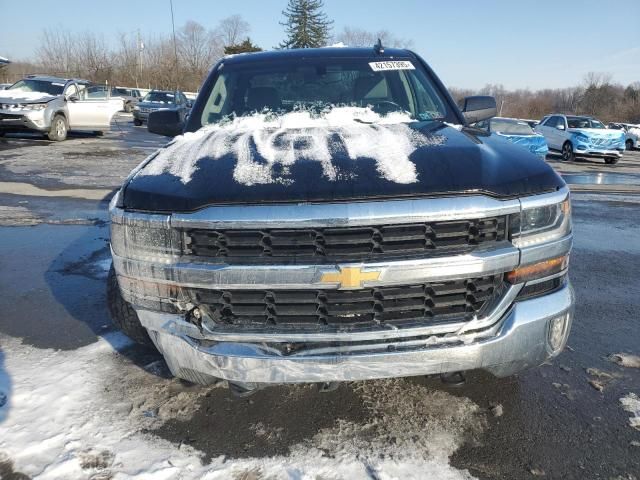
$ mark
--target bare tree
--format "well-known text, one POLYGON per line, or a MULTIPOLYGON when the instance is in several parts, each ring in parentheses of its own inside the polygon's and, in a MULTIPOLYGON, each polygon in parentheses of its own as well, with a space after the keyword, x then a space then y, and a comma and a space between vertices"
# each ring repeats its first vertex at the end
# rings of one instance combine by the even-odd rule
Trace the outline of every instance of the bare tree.
POLYGON ((223 47, 218 36, 198 23, 193 21, 189 21, 178 31, 178 44, 181 60, 181 64, 186 71, 188 83, 198 85, 202 80, 215 61, 223 55, 223 47))
POLYGON ((72 34, 67 30, 60 28, 44 29, 40 39, 40 45, 36 53, 37 60, 44 70, 52 74, 67 75, 77 75, 77 62, 75 48, 75 42, 72 34))
POLYGON ((413 44, 412 40, 400 38, 386 30, 381 30, 374 32, 367 31, 359 28, 347 26, 335 36, 335 42, 341 42, 347 46, 356 47, 366 47, 374 45, 379 38, 384 45, 389 47, 404 48, 411 48, 413 44))
POLYGON ((246 38, 250 32, 250 25, 239 15, 235 14, 221 20, 218 25, 215 31, 217 36, 219 36, 221 42, 224 47, 231 45, 235 45, 242 42, 242 40, 246 38))

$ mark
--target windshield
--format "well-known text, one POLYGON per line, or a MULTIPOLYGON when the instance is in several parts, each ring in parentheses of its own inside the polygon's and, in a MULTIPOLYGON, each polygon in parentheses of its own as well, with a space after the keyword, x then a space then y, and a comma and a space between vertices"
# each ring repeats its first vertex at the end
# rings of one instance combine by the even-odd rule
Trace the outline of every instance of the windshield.
POLYGON ((591 126, 591 128, 602 129, 606 128, 605 127, 603 123, 597 120, 593 119, 590 120, 591 126))
POLYGON ((174 103, 175 96, 173 93, 161 92, 150 92, 144 97, 143 102, 166 103, 174 103))
POLYGON ((526 135, 532 135, 535 133, 532 129, 526 122, 522 121, 511 120, 505 119, 492 119, 490 123, 490 127, 492 132, 496 132, 505 134, 526 135))
POLYGON ((201 125, 215 123, 229 116, 242 116, 265 110, 283 113, 301 109, 321 110, 335 106, 364 107, 370 106, 375 112, 383 115, 392 112, 406 112, 411 119, 418 121, 444 119, 447 115, 446 102, 441 98, 432 82, 420 67, 407 60, 401 61, 371 62, 371 59, 336 59, 329 58, 291 62, 267 62, 225 66, 217 78, 204 107, 201 117, 201 125))
POLYGON ((17 82, 6 90, 13 90, 25 92, 38 92, 45 93, 56 96, 62 94, 65 84, 62 82, 54 82, 42 80, 24 79, 17 82))
POLYGON ((567 117, 568 128, 600 128, 598 127, 593 127, 592 124, 593 121, 587 117, 567 117))

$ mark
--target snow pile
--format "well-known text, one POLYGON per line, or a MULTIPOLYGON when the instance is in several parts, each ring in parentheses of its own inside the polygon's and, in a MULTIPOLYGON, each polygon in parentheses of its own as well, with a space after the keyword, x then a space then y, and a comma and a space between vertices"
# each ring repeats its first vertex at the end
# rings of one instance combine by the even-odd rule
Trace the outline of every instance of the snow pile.
POLYGON ((413 183, 417 181, 416 169, 409 157, 416 148, 428 145, 441 145, 446 139, 441 135, 425 135, 406 125, 413 120, 405 113, 396 112, 381 116, 369 108, 351 107, 336 107, 320 115, 314 115, 308 111, 296 111, 282 115, 265 112, 237 118, 224 123, 207 126, 198 131, 178 137, 164 149, 141 171, 139 175, 157 175, 168 173, 178 177, 184 185, 190 181, 200 161, 215 161, 231 153, 236 159, 233 177, 240 184, 247 185, 277 183, 290 183, 295 180, 287 177, 290 167, 298 160, 317 161, 322 166, 323 176, 332 181, 342 179, 332 161, 332 152, 344 147, 349 159, 370 158, 375 159, 379 176, 390 181, 400 183, 413 183), (273 175, 276 164, 280 167, 280 176, 273 175))
POLYGON ((13 89, 11 90, 6 90, 0 91, 0 103, 11 101, 12 102, 33 102, 49 100, 55 97, 55 96, 45 92, 25 91, 17 89, 13 89))
POLYGON ((609 360, 621 366, 631 368, 640 368, 640 356, 624 353, 616 353, 618 354, 613 354, 608 357, 609 360))
POLYGON ((640 430, 640 397, 634 393, 629 393, 624 397, 619 400, 625 410, 633 415, 629 419, 629 423, 631 427, 640 430))
MULTIPOLYGON (((320 431, 312 438, 290 448, 290 455, 236 460, 220 457, 204 465, 201 453, 187 446, 177 445, 140 432, 144 429, 151 430, 170 418, 189 419, 199 404, 199 398, 215 387, 183 388, 177 381, 160 378, 147 372, 161 370, 164 364, 139 368, 122 359, 113 349, 127 346, 127 340, 118 333, 75 351, 40 350, 20 344, 17 340, 1 338, 6 376, 0 375, 0 390, 8 397, 0 412, 0 456, 13 462, 13 468, 38 480, 102 478, 125 479, 217 479, 240 478, 297 479, 307 478, 392 479, 471 479, 470 473, 452 468, 447 460, 468 435, 479 434, 486 423, 477 405, 468 399, 456 397, 402 380, 386 380, 354 384, 354 388, 370 413, 368 424, 341 421, 334 427, 320 431)), ((272 435, 263 424, 252 427, 256 435, 272 435)))

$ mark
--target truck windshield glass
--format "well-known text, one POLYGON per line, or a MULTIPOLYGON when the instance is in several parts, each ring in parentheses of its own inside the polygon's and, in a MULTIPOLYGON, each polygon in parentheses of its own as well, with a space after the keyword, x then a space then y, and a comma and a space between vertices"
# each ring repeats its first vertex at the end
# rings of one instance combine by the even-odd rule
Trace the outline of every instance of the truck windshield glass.
POLYGON ((534 132, 529 125, 525 122, 514 121, 499 119, 492 119, 491 122, 491 131, 498 132, 506 134, 525 135, 530 135, 534 134, 534 132))
POLYGON ((387 64, 375 70, 370 64, 373 59, 317 59, 312 62, 262 63, 223 66, 209 94, 201 116, 201 125, 215 123, 229 116, 242 116, 267 110, 283 114, 298 109, 320 110, 336 106, 370 107, 376 112, 383 115, 392 112, 404 112, 417 121, 443 119, 448 115, 446 103, 439 95, 436 88, 420 66, 407 61, 397 62, 379 62, 387 64), (388 64, 403 63, 403 69, 391 69, 388 64))
POLYGON ((24 79, 15 83, 15 84, 8 88, 8 90, 14 90, 26 92, 38 92, 45 93, 56 96, 63 94, 64 83, 53 82, 42 80, 24 79))
POLYGON ((174 103, 175 96, 173 93, 161 92, 150 92, 144 97, 143 102, 164 103, 174 103))

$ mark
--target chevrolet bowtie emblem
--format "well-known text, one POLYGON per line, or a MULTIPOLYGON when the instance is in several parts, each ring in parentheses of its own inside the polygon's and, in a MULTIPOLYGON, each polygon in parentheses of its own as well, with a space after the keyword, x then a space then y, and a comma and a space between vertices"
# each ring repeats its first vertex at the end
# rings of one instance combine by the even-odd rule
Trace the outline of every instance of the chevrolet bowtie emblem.
POLYGON ((339 267, 341 273, 324 273, 320 280, 323 283, 339 283, 339 288, 361 288, 364 281, 378 280, 381 271, 369 271, 363 272, 360 267, 339 267))

